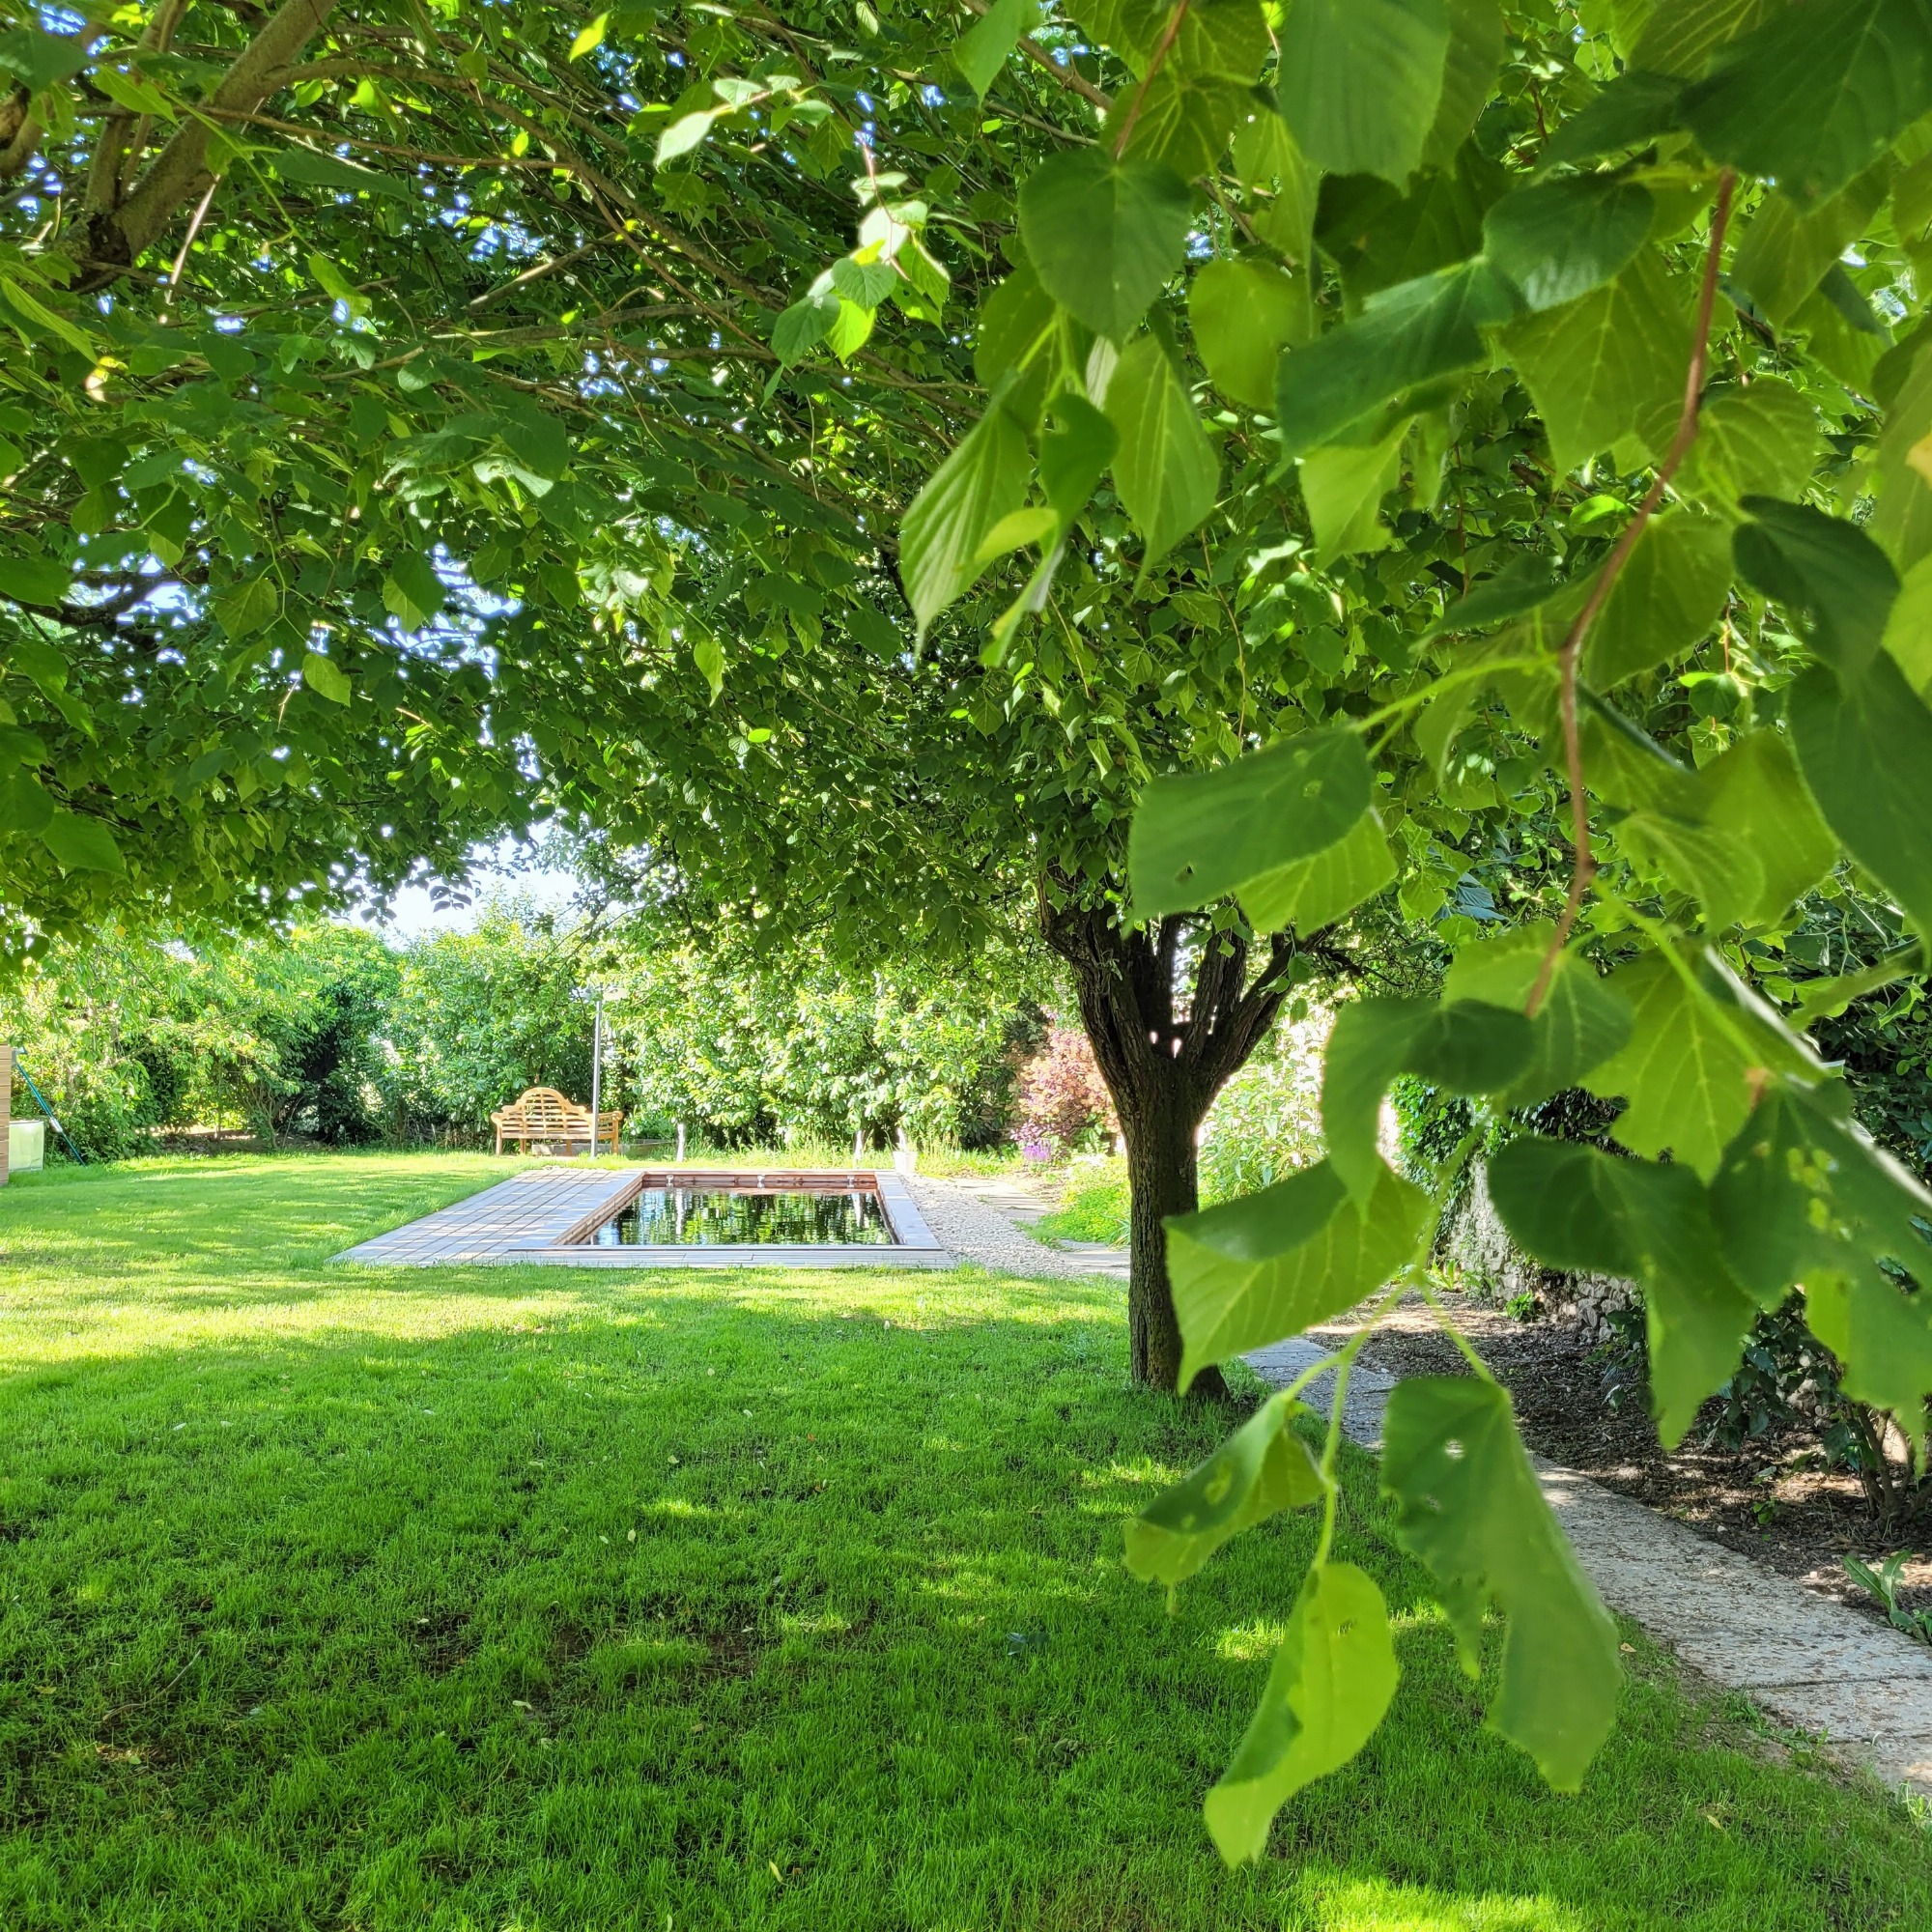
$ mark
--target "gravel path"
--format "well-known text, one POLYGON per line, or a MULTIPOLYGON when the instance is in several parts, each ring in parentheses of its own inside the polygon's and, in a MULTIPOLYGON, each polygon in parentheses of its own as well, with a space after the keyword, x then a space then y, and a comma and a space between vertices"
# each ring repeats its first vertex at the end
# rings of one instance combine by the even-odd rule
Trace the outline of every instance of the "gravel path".
POLYGON ((1125 1276, 1125 1252, 1109 1249, 1058 1249, 1029 1236, 1019 1224, 1022 1217, 1043 1211, 1040 1202, 1008 1183, 953 1180, 915 1174, 906 1182, 921 1211, 940 1244, 956 1257, 1004 1272, 1032 1277, 1071 1279, 1102 1274, 1125 1276))

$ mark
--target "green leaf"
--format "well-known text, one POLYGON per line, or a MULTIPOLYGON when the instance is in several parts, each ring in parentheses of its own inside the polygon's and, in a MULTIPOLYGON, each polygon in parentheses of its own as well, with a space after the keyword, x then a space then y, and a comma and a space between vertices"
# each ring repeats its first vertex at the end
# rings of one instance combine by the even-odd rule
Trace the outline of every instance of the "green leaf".
POLYGON ((1031 32, 1038 17, 1037 0, 995 0, 995 4, 952 45, 952 60, 981 101, 1022 38, 1031 32))
POLYGON ((1183 1346, 1179 1383, 1184 1391, 1200 1369, 1292 1335, 1345 1310, 1380 1287, 1413 1259, 1434 1208, 1427 1193, 1381 1166, 1367 1203, 1355 1203, 1329 1162, 1323 1160, 1261 1192, 1166 1222, 1168 1266, 1183 1346))
POLYGON ((1085 147, 1055 154, 1029 177, 1019 193, 1019 229, 1039 284, 1063 306, 1095 331, 1124 344, 1162 287, 1181 265, 1191 212, 1191 196, 1184 180, 1163 164, 1143 160, 1114 161, 1104 148, 1085 147))
POLYGON ((408 201, 413 199, 407 183, 397 177, 347 161, 339 156, 294 145, 273 153, 271 160, 275 173, 286 181, 334 189, 365 192, 383 199, 408 201))
POLYGON ((824 341, 839 313, 839 301, 834 294, 809 294, 782 311, 776 319, 771 337, 772 346, 783 366, 794 364, 824 341))
POLYGON ((1140 1580, 1173 1586, 1197 1573, 1220 1547, 1249 1527, 1279 1513, 1321 1501, 1328 1487, 1292 1422, 1306 1406, 1279 1392, 1186 1478, 1125 1525, 1125 1567, 1140 1580))
POLYGON ((340 667, 325 655, 310 651, 303 658, 301 668, 302 681, 321 696, 339 705, 349 705, 353 695, 353 687, 350 679, 340 667))
POLYGON ((1925 1398, 1932 1393, 1932 1295, 1923 1289, 1910 1295, 1880 1275, 1864 1273, 1845 1276, 1819 1275, 1805 1285, 1806 1321, 1815 1335, 1843 1363, 1842 1387, 1854 1400, 1889 1410, 1907 1435, 1922 1438, 1926 1432, 1925 1398))
POLYGON ((705 142, 716 121, 732 110, 727 106, 686 113, 671 122, 659 136, 654 151, 653 165, 661 168, 695 151, 705 142))
POLYGON ((1618 1158, 1583 1144, 1527 1137, 1510 1143, 1489 1164, 1490 1194, 1512 1236, 1545 1265, 1637 1278, 1644 1290, 1651 1362, 1651 1392, 1661 1438, 1667 1448, 1681 1440, 1701 1403, 1732 1376, 1757 1309, 1727 1270, 1706 1191, 1690 1169, 1618 1158))
POLYGON ((1747 388, 1729 388, 1708 399, 1700 410, 1697 435, 1674 482, 1680 494, 1737 517, 1742 499, 1752 495, 1796 499, 1810 480, 1823 445, 1817 413, 1811 403, 1794 387, 1775 378, 1759 377, 1747 388))
POLYGON ((1447 169, 1474 128, 1493 90, 1506 43, 1505 24, 1498 0, 1448 0, 1447 14, 1450 37, 1435 117, 1423 148, 1423 165, 1447 169))
POLYGON ((921 643, 936 616, 962 594, 980 575, 979 553, 987 534, 1007 512, 1022 506, 1030 465, 1026 437, 1002 408, 990 408, 924 486, 905 515, 901 528, 901 572, 917 622, 917 639, 921 643))
POLYGON ((1920 557, 1905 574, 1897 598, 1889 612, 1882 645, 1897 664, 1911 688, 1924 700, 1932 690, 1932 554, 1920 557))
POLYGON ((1346 836, 1321 852, 1247 882, 1240 890, 1240 903, 1256 932, 1292 929, 1302 937, 1322 930, 1387 887, 1396 877, 1396 863, 1378 814, 1372 807, 1346 836))
POLYGON ((1206 1821, 1224 1861, 1232 1866, 1263 1857, 1273 1817, 1293 1793, 1353 1759, 1380 1723, 1400 1675, 1381 1592, 1366 1573, 1347 1563, 1328 1562, 1313 1567, 1305 1578, 1262 1697, 1235 1758, 1205 1801, 1206 1821))
POLYGON ((1846 519, 1830 516, 1810 506, 1752 497, 1742 503, 1753 521, 1740 526, 1732 539, 1737 571, 1758 591, 1781 603, 1806 626, 1808 639, 1820 657, 1843 672, 1856 675, 1877 657, 1899 584, 1897 575, 1882 550, 1863 532, 1846 519))
POLYGON ((390 560, 383 587, 384 606, 410 631, 421 630, 433 621, 444 606, 446 590, 430 558, 416 552, 398 552, 390 560))
POLYGON ((1727 1151, 1711 1190, 1713 1211, 1731 1269, 1762 1305, 1775 1308, 1792 1286, 1821 1273, 1852 1276, 1890 1260, 1917 1273, 1931 1260, 1916 1221, 1932 1222, 1932 1195, 1854 1120, 1834 1111, 1825 1098, 1786 1080, 1773 1086, 1727 1151))
POLYGON ((1634 1152, 1654 1160, 1668 1151, 1707 1180, 1717 1172, 1725 1149, 1748 1116, 1766 1069, 1812 1070, 1798 1042, 1783 1038, 1729 974, 1709 955, 1687 976, 1661 953, 1652 952, 1620 969, 1609 982, 1635 1009, 1635 1028, 1629 1046, 1587 1075, 1582 1084, 1605 1098, 1626 1097, 1629 1104, 1610 1128, 1614 1138, 1634 1152))
POLYGON ((1156 561, 1205 520, 1213 507, 1220 475, 1219 458, 1169 356, 1151 334, 1135 339, 1122 351, 1106 391, 1105 414, 1119 436, 1112 472, 1121 502, 1144 539, 1142 579, 1156 561))
POLYGON ((1188 910, 1240 892, 1252 883, 1338 843, 1367 813, 1373 793, 1372 773, 1359 735, 1344 727, 1327 727, 1299 733, 1208 773, 1182 773, 1157 779, 1147 787, 1134 817, 1129 843, 1129 873, 1134 909, 1145 917, 1188 910))
POLYGON ((1660 75, 1694 77, 1703 73, 1713 54, 1768 19, 1784 0, 1676 0, 1654 8, 1631 47, 1631 66, 1660 75))
POLYGON ((1385 1416, 1382 1487, 1398 1508, 1397 1539, 1431 1571, 1455 1629, 1465 1670, 1476 1673, 1484 1605, 1492 1601, 1510 1619, 1490 1724, 1531 1754, 1545 1777, 1558 1790, 1576 1790, 1614 1721, 1619 1674, 1616 1630, 1544 1499, 1518 1435, 1508 1396, 1493 1381, 1459 1377, 1407 1378, 1393 1390, 1385 1416))
POLYGON ((573 62, 583 57, 603 43, 610 17, 609 12, 597 14, 582 28, 574 38, 567 57, 573 62))
POLYGON ((833 287, 849 301, 864 308, 875 309, 893 291, 900 279, 892 263, 884 261, 861 261, 847 256, 834 264, 830 271, 833 287))
POLYGON ((1111 149, 1128 116, 1133 117, 1126 157, 1160 162, 1185 180, 1213 170, 1228 147, 1229 137, 1252 100, 1252 88, 1215 74, 1201 74, 1171 58, 1136 90, 1123 90, 1102 129, 1101 141, 1111 149))
POLYGON ((1037 545, 1045 546, 1056 540, 1062 521, 1050 505, 1037 505, 1010 512, 1000 520, 982 542, 974 561, 983 565, 1019 549, 1037 545))
POLYGON ((1370 553, 1386 547, 1392 536, 1378 516, 1382 499, 1400 482, 1402 450, 1409 424, 1405 417, 1381 440, 1359 446, 1347 444, 1325 447, 1301 457, 1298 477, 1315 540, 1315 558, 1324 564, 1343 554, 1370 553))
POLYGON ((1006 392, 1009 412, 1030 422, 1037 419, 1038 405, 1043 400, 1045 377, 1050 358, 1041 352, 1042 340, 1054 327, 1061 313, 1029 266, 1023 266, 990 290, 978 314, 975 340, 975 374, 982 388, 997 392, 1002 376, 1026 364, 1030 373, 1024 381, 1029 402, 1023 404, 1015 390, 1006 392))
POLYGON ((1373 998, 1354 1001, 1342 1009, 1329 1038, 1321 1079, 1321 1109, 1329 1163, 1358 1200, 1367 1198, 1378 1183, 1381 1163, 1377 1145, 1381 1102, 1397 1073, 1412 1072, 1432 1084, 1464 1095, 1503 1091, 1527 1069, 1533 1050, 1532 1025, 1521 1011, 1467 999, 1444 1004, 1423 999, 1373 998))
POLYGON ((213 613, 229 639, 238 641, 259 630, 275 616, 280 607, 279 593, 274 579, 265 574, 235 584, 214 599, 212 606, 213 613))
POLYGON ((1054 399, 1045 432, 1040 439, 1038 469, 1041 486, 1065 527, 1084 509, 1096 484, 1114 459, 1120 440, 1114 424, 1086 399, 1066 391, 1054 399))
POLYGON ((1728 48, 1708 77, 1688 87, 1683 99, 1684 121, 1712 159, 1776 182, 1785 193, 1804 203, 1834 193, 1872 163, 1909 125, 1932 108, 1932 14, 1919 0, 1796 0, 1728 48))
POLYGON ((67 564, 51 558, 7 556, 0 558, 0 597, 25 605, 58 609, 64 604, 72 585, 71 570, 67 564))
POLYGON ((1719 520, 1680 510, 1655 517, 1639 537, 1586 642, 1585 676, 1598 689, 1607 689, 1629 677, 1688 652, 1710 633, 1723 612, 1733 579, 1731 546, 1725 526, 1719 520))
POLYGON ((1450 42, 1449 13, 1442 0, 1293 0, 1281 26, 1277 90, 1282 115, 1300 149, 1319 167, 1334 174, 1376 174, 1400 184, 1417 168, 1437 113, 1450 42))
POLYGON ((1371 297, 1360 314, 1313 342, 1283 354, 1277 375, 1277 409, 1284 462, 1321 445, 1402 391, 1488 360, 1481 327, 1505 320, 1516 309, 1515 296, 1485 263, 1478 260, 1403 284, 1371 297))
POLYGON ((1470 143, 1455 156, 1449 169, 1423 169, 1406 194, 1376 176, 1328 177, 1322 182, 1318 205, 1316 237, 1342 275, 1348 305, 1351 310, 1376 293, 1456 265, 1482 251, 1483 215, 1509 185, 1505 172, 1470 143))
POLYGON ((1260 412, 1273 409, 1275 368, 1282 347, 1295 338, 1305 312, 1305 298, 1298 285, 1284 272, 1260 261, 1220 259, 1205 264, 1194 276, 1189 289, 1189 319, 1195 343, 1213 382, 1228 397, 1260 412))
POLYGON ((93 337, 66 316, 48 307, 26 290, 16 278, 0 272, 0 292, 16 311, 34 325, 82 355, 93 357, 99 353, 93 337))
POLYGON ((1782 193, 1768 196, 1740 240, 1730 272, 1767 320, 1781 327, 1788 323, 1850 244, 1860 239, 1890 186, 1887 167, 1872 167, 1840 193, 1807 213, 1782 193))
POLYGON ((1718 832, 1701 818, 1680 818, 1666 812, 1638 810, 1630 813, 1616 828, 1616 837, 1625 854, 1645 875, 1661 874, 1671 887, 1695 898, 1703 908, 1705 931, 1717 933, 1743 919, 1766 895, 1766 878, 1755 854, 1718 832))
POLYGON ((1173 51, 1179 65, 1197 76, 1214 75, 1251 88, 1273 46, 1268 21, 1258 0, 1197 0, 1182 16, 1173 51))
POLYGON ((0 70, 14 74, 30 94, 49 90, 89 65, 93 35, 53 35, 33 26, 22 26, 0 35, 0 70))
POLYGON ((52 799, 38 777, 32 773, 16 767, 0 775, 0 834, 14 833, 32 836, 43 832, 52 819, 55 808, 52 799))
POLYGON ((1879 499, 1869 528, 1900 570, 1909 571, 1932 553, 1932 481, 1921 468, 1932 449, 1932 355, 1916 355, 1906 377, 1884 415, 1874 469, 1879 499))
POLYGON ((1691 344, 1690 321, 1678 286, 1666 273, 1660 251, 1649 245, 1609 284, 1569 305, 1523 318, 1504 330, 1504 345, 1544 418, 1555 469, 1566 473, 1629 437, 1641 435, 1644 422, 1680 403, 1691 344))
POLYGON ((1557 128, 1540 152, 1539 172, 1580 163, 1644 144, 1677 127, 1682 82, 1661 71, 1629 71, 1617 77, 1557 128))
POLYGON ((1854 1000, 1918 974, 1923 966, 1923 951, 1916 940, 1888 953, 1872 964, 1846 974, 1804 980, 1797 988, 1792 1022, 1804 1029, 1820 1018, 1838 1017, 1854 1000))
POLYGON ((1635 256, 1648 235, 1656 206, 1648 190, 1636 182, 1611 176, 1586 175, 1540 182, 1515 190, 1490 209, 1484 220, 1485 246, 1490 263, 1516 287, 1533 313, 1569 303, 1612 281, 1635 256))
POLYGON ((1921 936, 1932 935, 1932 713, 1908 684, 1891 656, 1881 653, 1857 676, 1839 676, 1822 666, 1807 670, 1789 688, 1787 713, 1800 766, 1827 823, 1853 858, 1889 891, 1921 936))
MULTIPOLYGON (((1522 1074, 1500 1096, 1511 1107, 1526 1106, 1577 1084, 1584 1074, 1623 1048, 1634 1028, 1634 1015, 1623 995, 1599 975, 1588 955, 1573 948, 1558 955, 1537 1015, 1531 1020, 1531 1058, 1522 1074)), ((1555 928, 1551 922, 1538 921, 1490 939, 1471 940, 1459 949, 1443 983, 1444 1003, 1474 1001, 1523 1011, 1539 978, 1555 928)))
POLYGON ((722 646, 718 639, 709 632, 702 632, 694 639, 693 656, 695 666, 705 679, 714 704, 721 694, 724 677, 724 661, 722 646))
POLYGON ((311 252, 306 259, 311 275, 332 301, 341 302, 353 312, 358 312, 367 306, 366 299, 342 267, 327 256, 319 252, 311 252))
POLYGON ((56 809, 39 834, 43 841, 65 871, 88 870, 125 875, 128 867, 113 834, 102 821, 63 809, 56 809))
POLYGON ((1761 893, 1739 916, 1759 923, 1775 923, 1800 898, 1830 872, 1837 858, 1837 843, 1810 793, 1785 736, 1766 727, 1744 734, 1701 773, 1712 799, 1706 819, 1717 836, 1752 854, 1762 877, 1761 893))

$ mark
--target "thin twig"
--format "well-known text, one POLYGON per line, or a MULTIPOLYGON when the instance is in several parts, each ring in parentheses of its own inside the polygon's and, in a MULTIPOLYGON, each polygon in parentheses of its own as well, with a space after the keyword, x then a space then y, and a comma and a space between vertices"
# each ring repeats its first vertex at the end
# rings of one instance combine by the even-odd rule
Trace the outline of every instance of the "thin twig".
POLYGON ((1580 657, 1589 633, 1682 461, 1696 438, 1722 248, 1736 178, 1727 168, 1719 176, 1694 338, 1678 426, 1662 464, 1633 520, 1624 530, 1559 650, 1560 706, 1572 817, 1573 862, 1567 903, 1546 953, 1527 1006, 1530 1017, 1538 1013, 1595 872, 1581 756, 1577 695, 1580 657))
POLYGON ((168 321, 173 298, 194 241, 207 214, 221 179, 218 175, 211 181, 208 188, 194 212, 181 248, 173 264, 167 281, 160 313, 160 322, 165 325, 168 321))

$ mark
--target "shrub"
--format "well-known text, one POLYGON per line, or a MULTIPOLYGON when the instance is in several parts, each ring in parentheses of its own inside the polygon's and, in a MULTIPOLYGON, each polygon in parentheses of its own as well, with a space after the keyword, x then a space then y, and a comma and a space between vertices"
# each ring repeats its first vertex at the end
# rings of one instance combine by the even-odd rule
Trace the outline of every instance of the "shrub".
POLYGON ((1043 1046, 1021 1068, 1016 1098, 1018 1118, 1011 1136, 1026 1156, 1034 1159, 1065 1157, 1085 1140, 1119 1133, 1119 1122, 1085 1032, 1055 1023, 1050 1027, 1043 1046))

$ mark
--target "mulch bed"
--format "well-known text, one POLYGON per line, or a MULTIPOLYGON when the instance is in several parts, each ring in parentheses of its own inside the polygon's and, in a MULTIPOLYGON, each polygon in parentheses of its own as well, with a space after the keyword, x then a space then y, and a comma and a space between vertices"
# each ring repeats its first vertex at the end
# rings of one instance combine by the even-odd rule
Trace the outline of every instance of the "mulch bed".
MULTIPOLYGON (((1578 1329, 1551 1319, 1523 1321, 1499 1309, 1463 1296, 1444 1297, 1460 1329, 1510 1393, 1530 1449, 1687 1524, 1714 1541, 1882 1620, 1882 1611, 1846 1577, 1839 1560, 1847 1551, 1872 1561, 1889 1547, 1882 1544, 1854 1474, 1824 1468, 1817 1434, 1804 1428, 1762 1438, 1738 1452, 1705 1444, 1708 1415, 1695 1424, 1676 1451, 1660 1447, 1642 1388, 1633 1389, 1616 1409, 1605 1399, 1605 1367, 1578 1329)), ((1422 1304, 1401 1308, 1364 1351, 1364 1365, 1398 1375, 1458 1373, 1466 1366, 1422 1304)), ((1932 1524, 1922 1504, 1903 1542, 1915 1554, 1903 1573, 1902 1604, 1932 1607, 1932 1524)))

